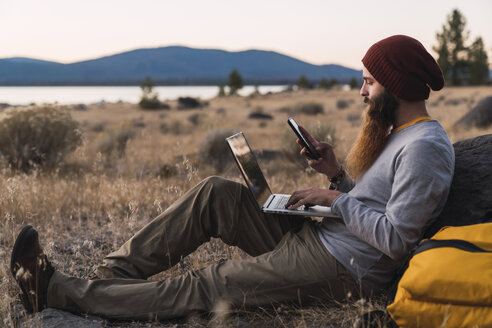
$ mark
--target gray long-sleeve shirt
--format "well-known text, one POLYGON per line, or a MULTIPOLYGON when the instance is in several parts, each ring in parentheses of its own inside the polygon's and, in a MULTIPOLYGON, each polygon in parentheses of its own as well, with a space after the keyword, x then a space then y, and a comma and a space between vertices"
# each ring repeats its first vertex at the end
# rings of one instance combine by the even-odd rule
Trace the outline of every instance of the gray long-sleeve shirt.
POLYGON ((381 154, 364 175, 355 184, 348 176, 340 186, 340 190, 347 192, 337 197, 332 205, 332 211, 340 215, 342 219, 326 218, 317 228, 318 236, 331 254, 350 271, 354 279, 359 282, 366 293, 377 294, 390 285, 395 270, 401 266, 407 254, 420 239, 424 231, 441 212, 448 195, 454 171, 454 149, 443 127, 436 121, 432 120, 412 125, 390 135, 388 142, 381 154))

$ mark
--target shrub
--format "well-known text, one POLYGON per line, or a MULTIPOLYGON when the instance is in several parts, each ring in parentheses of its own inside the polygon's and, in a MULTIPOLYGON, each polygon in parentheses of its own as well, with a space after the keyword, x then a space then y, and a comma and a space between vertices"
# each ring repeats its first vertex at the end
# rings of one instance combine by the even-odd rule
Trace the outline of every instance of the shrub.
POLYGON ((146 123, 141 120, 142 119, 135 120, 135 118, 132 122, 133 127, 138 128, 144 128, 146 127, 146 123))
POLYGON ((313 102, 308 102, 310 103, 300 103, 296 105, 295 112, 310 115, 315 115, 324 113, 324 109, 322 104, 313 102))
POLYGON ((97 133, 102 132, 106 129, 107 122, 98 122, 90 127, 90 130, 97 133))
POLYGON ((178 171, 175 165, 167 163, 164 163, 159 169, 158 173, 156 174, 161 178, 169 178, 176 175, 178 171))
POLYGON ((178 120, 174 120, 174 121, 170 123, 164 122, 160 124, 160 132, 164 134, 168 134, 177 135, 182 134, 186 132, 190 129, 185 129, 185 125, 180 121, 178 120))
POLYGON ((222 128, 218 129, 213 129, 209 130, 199 144, 198 155, 200 160, 204 163, 211 165, 220 173, 232 159, 231 152, 226 143, 225 138, 229 137, 235 133, 235 130, 228 128, 222 128))
POLYGON ((115 151, 119 158, 124 155, 128 141, 134 138, 136 134, 135 129, 132 122, 124 122, 124 123, 113 129, 109 131, 102 137, 100 139, 97 145, 97 150, 107 157, 110 157, 115 151))
MULTIPOLYGON (((300 154, 301 147, 296 142, 297 137, 290 128, 284 130, 281 138, 282 144, 282 151, 285 157, 296 164, 304 168, 308 166, 306 159, 300 154)), ((318 122, 317 124, 311 125, 306 126, 306 128, 311 134, 315 139, 321 142, 329 142, 334 148, 336 143, 335 130, 331 125, 324 123, 318 122)))
POLYGON ((445 105, 448 106, 455 106, 459 105, 464 102, 467 102, 467 99, 465 98, 453 98, 445 101, 445 105))
POLYGON ((273 118, 271 114, 265 113, 262 107, 257 107, 249 114, 248 118, 253 119, 267 119, 272 120, 273 118))
POLYGON ((351 124, 352 126, 356 126, 360 124, 361 122, 362 117, 361 113, 357 112, 355 112, 347 114, 347 119, 351 124))
POLYGON ((11 168, 26 172, 30 171, 33 167, 52 168, 61 162, 68 153, 76 149, 82 143, 81 133, 79 129, 79 124, 73 119, 68 111, 58 107, 48 106, 40 107, 12 108, 7 110, 1 114, 0 123, 0 155, 5 158, 11 168))
POLYGON ((76 110, 82 111, 86 111, 88 109, 87 105, 83 104, 75 104, 71 106, 73 107, 72 108, 76 110))
POLYGON ((178 100, 178 109, 190 109, 201 108, 202 106, 201 102, 198 99, 190 97, 179 97, 178 100))
POLYGON ((201 113, 194 113, 187 117, 189 122, 190 122, 195 126, 197 126, 203 123, 208 115, 201 113))
POLYGON ((157 93, 153 92, 154 82, 148 76, 141 84, 142 95, 140 100, 139 105, 142 109, 149 109, 153 110, 158 109, 170 109, 170 106, 166 104, 159 101, 157 93))
POLYGON ((295 113, 295 111, 292 106, 286 106, 288 105, 280 107, 276 111, 278 112, 285 113, 289 115, 291 115, 295 113))
POLYGON ((336 105, 337 109, 342 110, 348 107, 349 107, 350 104, 349 101, 348 101, 344 99, 338 99, 336 103, 336 105))
POLYGON ((142 97, 138 105, 143 109, 158 109, 161 107, 161 103, 158 98, 157 95, 155 95, 151 97, 142 97))
POLYGON ((172 108, 171 107, 169 104, 161 102, 159 108, 160 109, 168 110, 172 108))
POLYGON ((221 107, 217 109, 216 110, 216 114, 220 115, 225 117, 227 114, 227 110, 225 108, 221 107))

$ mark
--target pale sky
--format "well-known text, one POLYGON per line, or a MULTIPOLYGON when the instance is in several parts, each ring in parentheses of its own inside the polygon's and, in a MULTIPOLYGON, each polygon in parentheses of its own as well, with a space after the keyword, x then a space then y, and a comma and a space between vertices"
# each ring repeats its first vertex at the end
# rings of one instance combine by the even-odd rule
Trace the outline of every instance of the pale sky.
POLYGON ((358 69, 362 68, 361 59, 369 46, 378 40, 394 34, 405 34, 417 38, 430 52, 436 43, 435 35, 453 9, 458 8, 466 18, 471 41, 482 35, 491 63, 492 59, 492 0, 419 0, 409 1, 391 0, 377 1, 345 0, 341 1, 315 0, 249 0, 245 1, 223 0, 82 0, 0 0, 0 58, 13 57, 29 57, 67 63, 100 57, 138 48, 150 48, 171 45, 181 45, 198 48, 215 48, 233 51, 252 49, 272 50, 316 64, 339 64, 358 69))

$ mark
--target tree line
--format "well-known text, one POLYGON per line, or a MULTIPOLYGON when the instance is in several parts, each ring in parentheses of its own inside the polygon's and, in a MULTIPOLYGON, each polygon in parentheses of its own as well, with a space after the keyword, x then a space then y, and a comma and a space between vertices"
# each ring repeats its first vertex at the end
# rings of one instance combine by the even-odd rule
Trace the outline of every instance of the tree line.
MULTIPOLYGON (((312 83, 305 75, 301 75, 297 80, 295 85, 296 85, 298 89, 312 89, 316 87, 322 89, 331 89, 339 85, 339 81, 334 78, 329 79, 323 78, 316 84, 312 83)), ((243 86, 243 79, 237 69, 233 69, 229 75, 227 86, 229 90, 229 95, 235 95, 243 86)), ((358 88, 359 86, 359 81, 356 77, 352 77, 348 84, 351 89, 358 88)), ((221 84, 219 87, 219 91, 218 96, 226 96, 225 85, 221 84)))
MULTIPOLYGON (((454 9, 448 16, 440 31, 436 33, 437 44, 432 48, 438 55, 437 61, 442 70, 447 84, 456 86, 463 85, 477 85, 489 83, 489 63, 485 45, 481 36, 477 36, 470 44, 468 41, 470 33, 466 28, 466 19, 459 9, 454 9)), ((237 69, 234 69, 229 73, 227 85, 220 84, 218 96, 235 95, 244 85, 243 79, 237 69), (228 88, 228 93, 226 93, 226 85, 228 88)), ((146 78, 142 83, 141 87, 143 93, 140 106, 150 108, 159 108, 161 104, 158 99, 156 94, 152 92, 154 84, 150 78, 146 78)), ((315 86, 305 75, 301 75, 296 82, 296 86, 300 89, 313 89, 315 86)), ((323 78, 319 82, 316 87, 323 89, 330 89, 335 87, 340 83, 334 78, 329 79, 323 78)), ((359 81, 356 77, 352 77, 349 82, 349 88, 354 89, 359 87, 359 81)))

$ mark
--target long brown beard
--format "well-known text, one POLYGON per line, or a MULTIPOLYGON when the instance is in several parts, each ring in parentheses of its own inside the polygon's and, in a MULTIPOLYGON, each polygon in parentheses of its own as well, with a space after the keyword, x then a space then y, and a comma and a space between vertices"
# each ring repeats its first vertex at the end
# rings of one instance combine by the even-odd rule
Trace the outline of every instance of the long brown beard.
POLYGON ((382 95, 372 100, 366 99, 363 101, 369 104, 364 112, 362 126, 358 136, 347 156, 346 160, 346 164, 348 172, 354 179, 361 177, 372 165, 385 147, 394 118, 395 111, 398 106, 398 102, 395 97, 385 90, 382 95))

